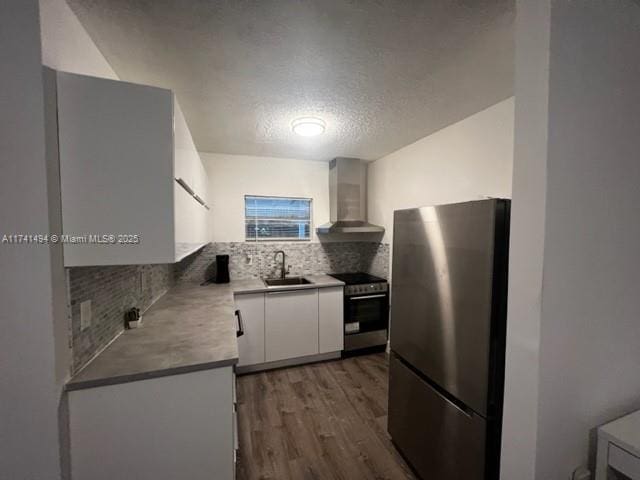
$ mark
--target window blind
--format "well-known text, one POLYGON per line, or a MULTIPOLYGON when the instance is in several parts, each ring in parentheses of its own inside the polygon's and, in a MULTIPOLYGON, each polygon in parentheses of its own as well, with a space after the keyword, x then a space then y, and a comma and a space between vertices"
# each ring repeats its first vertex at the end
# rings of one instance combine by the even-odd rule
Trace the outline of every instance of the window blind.
POLYGON ((311 224, 311 199, 282 197, 258 196, 246 195, 245 200, 245 236, 247 241, 281 241, 310 240, 311 224))

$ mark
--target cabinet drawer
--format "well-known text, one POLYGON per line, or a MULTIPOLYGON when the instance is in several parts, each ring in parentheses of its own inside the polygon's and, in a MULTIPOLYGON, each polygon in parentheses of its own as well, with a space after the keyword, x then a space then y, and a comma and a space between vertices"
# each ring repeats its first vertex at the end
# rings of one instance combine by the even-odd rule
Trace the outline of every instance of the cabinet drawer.
POLYGON ((639 458, 614 444, 609 443, 608 462, 609 466, 629 477, 635 479, 640 477, 640 458, 639 458))

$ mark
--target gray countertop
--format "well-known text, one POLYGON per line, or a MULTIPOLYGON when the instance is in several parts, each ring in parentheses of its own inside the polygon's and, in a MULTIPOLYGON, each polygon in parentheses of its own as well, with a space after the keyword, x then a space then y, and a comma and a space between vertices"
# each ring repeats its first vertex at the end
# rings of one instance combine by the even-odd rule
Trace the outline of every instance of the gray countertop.
POLYGON ((66 387, 68 391, 146 379, 232 365, 238 362, 237 328, 233 295, 260 292, 343 286, 343 282, 326 275, 304 276, 313 283, 303 285, 268 287, 259 279, 236 280, 228 284, 219 285, 211 284, 204 286, 192 283, 181 284, 171 289, 144 313, 142 326, 136 329, 127 330, 115 340, 67 383, 66 387))

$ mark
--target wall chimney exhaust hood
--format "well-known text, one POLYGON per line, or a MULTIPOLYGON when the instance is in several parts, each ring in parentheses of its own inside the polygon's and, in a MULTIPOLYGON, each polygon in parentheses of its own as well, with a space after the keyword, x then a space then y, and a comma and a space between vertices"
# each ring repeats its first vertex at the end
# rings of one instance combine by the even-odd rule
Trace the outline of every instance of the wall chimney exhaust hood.
POLYGON ((347 233, 384 233, 384 228, 367 222, 366 202, 367 198, 367 175, 366 166, 361 160, 353 158, 336 158, 330 162, 329 179, 330 209, 330 222, 317 227, 316 230, 317 234, 347 233))

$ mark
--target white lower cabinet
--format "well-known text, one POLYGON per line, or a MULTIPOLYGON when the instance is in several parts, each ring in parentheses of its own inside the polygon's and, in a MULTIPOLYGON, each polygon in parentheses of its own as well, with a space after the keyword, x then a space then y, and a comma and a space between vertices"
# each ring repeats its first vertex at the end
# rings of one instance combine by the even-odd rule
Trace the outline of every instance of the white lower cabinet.
POLYGON ((240 316, 239 321, 244 332, 242 336, 238 337, 239 360, 238 367, 263 363, 265 362, 265 293, 254 293, 252 294, 243 294, 235 295, 235 304, 240 316))
POLYGON ((265 347, 266 361, 270 362, 316 354, 319 352, 318 341, 318 289, 305 289, 303 290, 268 292, 265 299, 265 347))
POLYGON ((319 298, 318 304, 319 318, 319 354, 343 350, 344 344, 344 323, 343 318, 344 314, 343 301, 343 286, 337 287, 322 288, 318 290, 319 298))
POLYGON ((115 479, 164 480, 186 479, 195 480, 232 480, 235 474, 234 415, 233 391, 235 378, 233 366, 207 370, 68 392, 71 456, 71 479, 76 480, 111 480, 115 479))
POLYGON ((235 303, 244 332, 238 339, 239 357, 238 367, 243 371, 252 371, 274 366, 271 362, 280 362, 297 358, 339 352, 343 349, 343 286, 289 290, 281 290, 262 293, 235 294, 235 303))
POLYGON ((237 393, 237 381, 235 372, 234 368, 232 385, 233 389, 233 479, 235 480, 236 476, 237 468, 237 464, 239 448, 239 437, 238 416, 237 393))

